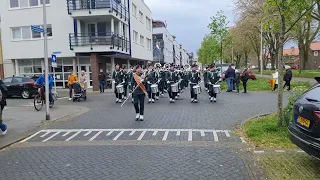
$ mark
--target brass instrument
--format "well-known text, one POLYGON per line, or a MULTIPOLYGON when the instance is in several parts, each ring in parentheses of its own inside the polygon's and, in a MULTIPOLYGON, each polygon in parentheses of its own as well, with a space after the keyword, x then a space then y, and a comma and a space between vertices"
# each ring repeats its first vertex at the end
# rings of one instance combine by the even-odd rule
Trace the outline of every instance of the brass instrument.
POLYGON ((185 64, 187 65, 184 65, 184 70, 187 71, 191 71, 191 66, 189 64, 185 64))
POLYGON ((159 68, 163 66, 159 63, 155 63, 154 67, 155 66, 157 68, 159 68))

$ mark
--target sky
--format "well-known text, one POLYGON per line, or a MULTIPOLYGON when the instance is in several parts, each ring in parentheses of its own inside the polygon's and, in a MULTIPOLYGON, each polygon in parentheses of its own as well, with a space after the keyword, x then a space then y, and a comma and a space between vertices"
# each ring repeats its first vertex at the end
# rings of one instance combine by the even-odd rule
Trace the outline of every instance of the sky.
POLYGON ((144 0, 151 10, 154 20, 158 20, 167 21, 168 29, 171 34, 176 36, 179 44, 185 49, 189 52, 193 52, 196 54, 196 50, 200 48, 203 37, 210 32, 207 27, 210 22, 210 17, 214 16, 219 10, 223 10, 229 21, 231 26, 235 21, 234 5, 233 0, 144 0))

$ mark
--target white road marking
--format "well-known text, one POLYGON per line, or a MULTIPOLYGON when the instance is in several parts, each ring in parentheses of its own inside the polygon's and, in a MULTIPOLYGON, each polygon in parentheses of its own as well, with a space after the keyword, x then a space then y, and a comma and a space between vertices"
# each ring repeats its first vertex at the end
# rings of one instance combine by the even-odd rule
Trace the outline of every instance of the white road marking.
POLYGON ((31 139, 36 136, 43 131, 40 131, 36 132, 36 133, 32 135, 27 138, 26 138, 19 142, 25 142, 31 139))
POLYGON ((89 141, 92 141, 104 131, 99 131, 99 132, 95 134, 92 138, 89 139, 89 141))
POLYGON ((48 138, 42 141, 43 142, 45 142, 51 139, 60 133, 60 131, 59 131, 55 133, 48 138))
POLYGON ((286 151, 284 150, 275 150, 275 152, 280 153, 284 153, 286 151))
POLYGON ((200 131, 202 137, 206 136, 205 135, 204 131, 200 131))
POLYGON ((58 100, 61 99, 68 99, 70 97, 59 97, 58 100))
POLYGON ((84 134, 84 136, 88 136, 92 131, 88 131, 88 132, 84 134))
POLYGON ((67 139, 64 141, 69 141, 82 132, 80 131, 77 132, 71 136, 67 139))
POLYGON ((178 130, 177 131, 176 136, 180 136, 180 132, 182 131, 178 130))
POLYGON ((230 134, 228 130, 224 130, 224 132, 226 136, 226 137, 230 137, 230 134))
POLYGON ((42 138, 49 134, 50 132, 51 134, 50 130, 49 132, 47 132, 40 136, 42 138))
POLYGON ((213 131, 213 133, 214 141, 217 142, 219 141, 218 136, 216 131, 213 131))
POLYGON ((120 132, 116 137, 115 136, 113 140, 117 140, 124 132, 125 131, 120 131, 120 132))
POLYGON ((306 151, 300 150, 296 151, 299 153, 304 153, 306 151))
POLYGON ((253 152, 259 154, 264 153, 264 151, 255 151, 253 152))
POLYGON ((188 141, 192 141, 192 130, 189 130, 188 133, 188 141))
POLYGON ((131 136, 137 131, 133 130, 134 131, 130 131, 132 132, 128 135, 131 136))
POLYGON ((143 136, 145 135, 146 131, 142 131, 142 132, 138 138, 137 140, 139 141, 142 140, 143 136))
POLYGON ((106 134, 106 136, 110 136, 113 132, 114 131, 110 131, 110 132, 106 134))
POLYGON ((169 133, 169 131, 165 131, 162 141, 166 141, 169 133))
POLYGON ((71 133, 73 131, 70 131, 66 132, 66 133, 62 135, 64 137, 71 133))
POLYGON ((157 134, 158 130, 154 130, 153 134, 151 135, 156 136, 157 134))

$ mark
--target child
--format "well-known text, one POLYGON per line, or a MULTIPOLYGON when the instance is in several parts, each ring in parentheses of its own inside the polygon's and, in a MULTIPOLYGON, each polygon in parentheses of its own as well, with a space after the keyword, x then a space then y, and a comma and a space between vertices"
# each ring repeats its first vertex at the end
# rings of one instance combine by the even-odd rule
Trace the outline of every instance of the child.
POLYGON ((241 79, 240 74, 239 70, 235 70, 235 84, 237 93, 239 93, 240 89, 240 77, 241 79))

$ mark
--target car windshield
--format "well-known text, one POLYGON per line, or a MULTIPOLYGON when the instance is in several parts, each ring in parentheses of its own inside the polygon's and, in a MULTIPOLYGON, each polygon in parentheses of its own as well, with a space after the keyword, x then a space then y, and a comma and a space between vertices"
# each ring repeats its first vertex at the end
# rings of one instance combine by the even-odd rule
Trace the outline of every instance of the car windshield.
POLYGON ((304 95, 301 97, 310 101, 315 101, 320 102, 320 86, 316 86, 318 87, 312 89, 304 94, 304 95))
POLYGON ((3 83, 11 83, 12 82, 12 78, 7 78, 3 80, 3 83))

